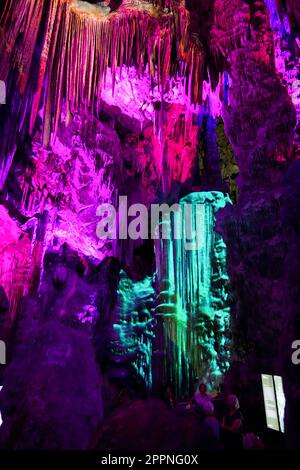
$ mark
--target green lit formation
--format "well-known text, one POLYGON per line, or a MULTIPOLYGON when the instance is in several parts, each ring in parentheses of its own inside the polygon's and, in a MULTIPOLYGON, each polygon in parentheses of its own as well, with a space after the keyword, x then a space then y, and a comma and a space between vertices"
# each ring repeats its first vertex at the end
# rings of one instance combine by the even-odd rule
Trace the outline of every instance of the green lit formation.
POLYGON ((237 203, 239 194, 236 179, 239 173, 239 169, 230 143, 225 133, 223 120, 220 116, 217 120, 216 131, 217 144, 220 157, 220 163, 222 180, 227 183, 230 196, 231 199, 234 204, 237 203))
POLYGON ((198 249, 186 250, 186 236, 176 240, 176 224, 181 224, 182 233, 185 234, 187 230, 185 218, 177 219, 175 217, 164 220, 162 224, 170 224, 171 239, 158 239, 155 244, 157 273, 159 288, 158 305, 155 313, 162 319, 162 331, 164 347, 164 381, 173 386, 177 396, 183 397, 189 395, 196 381, 202 380, 213 386, 219 381, 229 365, 230 346, 229 329, 230 314, 229 301, 229 280, 226 271, 226 247, 220 235, 214 231, 215 217, 216 212, 230 202, 229 196, 217 191, 211 192, 194 192, 178 201, 181 207, 188 205, 193 207, 193 215, 190 223, 202 240, 198 249))

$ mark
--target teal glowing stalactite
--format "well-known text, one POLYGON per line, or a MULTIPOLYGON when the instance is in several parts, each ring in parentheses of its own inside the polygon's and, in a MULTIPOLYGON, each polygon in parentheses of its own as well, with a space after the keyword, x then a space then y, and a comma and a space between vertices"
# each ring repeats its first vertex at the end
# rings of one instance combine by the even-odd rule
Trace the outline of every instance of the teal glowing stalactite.
POLYGON ((198 249, 186 250, 187 234, 187 223, 184 217, 178 217, 168 218, 161 223, 169 224, 171 239, 162 239, 156 240, 156 254, 157 274, 160 291, 157 313, 163 319, 164 351, 165 362, 164 366, 165 382, 172 384, 178 396, 188 395, 192 383, 197 379, 215 382, 229 363, 223 357, 228 355, 228 344, 225 338, 229 323, 229 310, 227 306, 228 292, 228 277, 226 271, 226 256, 222 258, 222 266, 223 278, 216 283, 216 272, 220 267, 220 261, 216 257, 216 250, 220 248, 220 235, 214 232, 215 213, 229 202, 229 197, 220 192, 194 192, 178 201, 182 210, 188 205, 193 208, 190 223, 193 231, 197 231, 200 241, 198 249), (182 234, 181 239, 177 239, 176 234, 181 228, 182 234))

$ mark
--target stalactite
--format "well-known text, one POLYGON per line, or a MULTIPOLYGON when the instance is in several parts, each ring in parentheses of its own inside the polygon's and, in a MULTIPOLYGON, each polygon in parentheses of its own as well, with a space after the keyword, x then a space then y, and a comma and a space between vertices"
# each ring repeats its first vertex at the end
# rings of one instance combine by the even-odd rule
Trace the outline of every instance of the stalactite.
POLYGON ((66 56, 67 83, 69 84, 66 95, 72 113, 81 105, 91 109, 95 105, 97 110, 100 110, 101 89, 105 81, 107 68, 111 66, 112 78, 112 90, 114 86, 115 69, 124 65, 135 65, 140 75, 148 65, 153 80, 157 79, 159 85, 163 86, 169 74, 171 65, 171 44, 176 43, 176 50, 180 51, 180 45, 187 20, 186 11, 182 8, 171 14, 163 14, 144 8, 143 4, 137 6, 133 5, 126 5, 118 9, 118 13, 107 14, 103 15, 100 11, 93 14, 71 7, 68 28, 68 36, 66 56), (77 50, 76 55, 71 51, 77 50), (173 14, 177 20, 174 21, 173 14))
POLYGON ((2 143, 0 157, 1 164, 0 175, 0 187, 3 187, 19 142, 29 126, 31 131, 33 131, 35 121, 40 105, 40 98, 44 82, 45 73, 46 69, 52 61, 55 51, 55 44, 53 40, 62 17, 62 13, 68 4, 68 0, 35 1, 17 0, 13 8, 9 8, 9 1, 0 21, 0 33, 3 53, 0 54, 0 79, 7 83, 8 94, 6 110, 8 110, 8 115, 1 130, 1 139, 2 143), (52 44, 54 48, 50 50, 52 44))

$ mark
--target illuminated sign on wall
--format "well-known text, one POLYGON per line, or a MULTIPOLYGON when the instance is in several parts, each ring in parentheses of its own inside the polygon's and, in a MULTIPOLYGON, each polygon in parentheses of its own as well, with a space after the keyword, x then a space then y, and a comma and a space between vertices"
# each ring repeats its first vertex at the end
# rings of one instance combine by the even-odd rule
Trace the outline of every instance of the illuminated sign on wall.
POLYGON ((283 388, 282 379, 280 376, 275 376, 264 374, 261 375, 262 381, 263 393, 264 399, 267 427, 274 430, 284 432, 284 421, 285 399, 283 388))

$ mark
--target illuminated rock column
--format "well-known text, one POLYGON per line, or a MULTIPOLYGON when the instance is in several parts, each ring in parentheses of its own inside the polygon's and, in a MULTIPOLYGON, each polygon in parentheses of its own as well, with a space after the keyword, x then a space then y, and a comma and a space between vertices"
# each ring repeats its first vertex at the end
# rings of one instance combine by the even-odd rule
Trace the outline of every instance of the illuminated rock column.
POLYGON ((170 239, 160 239, 156 241, 156 255, 157 273, 160 293, 158 297, 157 316, 161 318, 162 328, 160 332, 163 336, 164 366, 164 382, 172 385, 178 396, 188 396, 191 391, 192 384, 199 379, 215 383, 228 365, 228 360, 223 360, 227 353, 227 342, 225 338, 229 325, 229 310, 227 306, 228 288, 228 278, 226 274, 226 256, 224 256, 224 245, 219 234, 214 233, 215 212, 229 203, 229 198, 220 192, 195 192, 181 199, 179 203, 183 214, 188 204, 192 208, 191 229, 199 234, 199 245, 193 249, 188 249, 188 221, 185 217, 165 219, 163 223, 170 225, 170 239), (182 235, 181 239, 176 239, 176 223, 181 225, 182 235))

